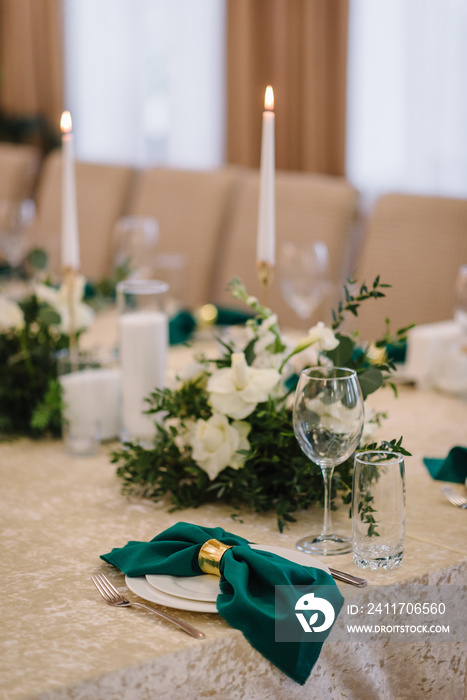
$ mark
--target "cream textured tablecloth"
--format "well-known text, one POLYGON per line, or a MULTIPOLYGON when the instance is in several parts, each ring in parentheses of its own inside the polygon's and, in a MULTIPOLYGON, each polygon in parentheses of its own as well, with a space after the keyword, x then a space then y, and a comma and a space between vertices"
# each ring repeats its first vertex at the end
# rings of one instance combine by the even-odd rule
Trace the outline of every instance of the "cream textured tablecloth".
MULTIPOLYGON (((239 631, 231 629, 217 614, 176 613, 204 631, 207 639, 198 642, 155 616, 136 609, 112 609, 102 601, 89 578, 92 573, 105 572, 118 587, 125 588, 123 575, 99 559, 99 555, 132 539, 146 541, 181 519, 206 526, 220 526, 256 542, 294 548, 295 541, 321 525, 322 509, 303 513, 282 535, 278 533, 274 516, 242 513, 242 522, 233 522, 230 507, 215 505, 169 513, 167 505, 124 498, 108 455, 110 447, 103 444, 97 457, 75 458, 65 455, 61 442, 20 440, 0 445, 1 502, 1 596, 0 697, 10 700, 30 698, 45 700, 136 700, 210 698, 234 700, 323 699, 373 700, 464 699, 467 648, 459 642, 407 643, 327 642, 305 687, 292 682, 249 646, 239 631)), ((440 493, 440 482, 432 481, 423 465, 422 456, 443 457, 454 444, 467 444, 467 404, 448 396, 401 386, 398 400, 387 390, 378 391, 367 403, 390 414, 379 434, 383 439, 404 436, 404 443, 414 456, 407 459, 407 533, 405 558, 399 571, 364 574, 373 584, 404 582, 465 584, 467 567, 466 512, 451 506, 440 493)), ((333 558, 332 566, 361 575, 349 554, 333 558)), ((336 513, 335 522, 341 530, 351 530, 346 506, 336 513)), ((179 366, 187 350, 173 350, 171 362, 179 366)), ((342 584, 344 596, 350 590, 342 584)))

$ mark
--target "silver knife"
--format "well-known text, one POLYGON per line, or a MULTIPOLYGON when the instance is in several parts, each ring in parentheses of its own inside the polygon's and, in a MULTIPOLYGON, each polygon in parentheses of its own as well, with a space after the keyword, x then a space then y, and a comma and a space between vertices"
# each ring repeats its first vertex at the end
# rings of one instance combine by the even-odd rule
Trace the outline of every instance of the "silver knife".
POLYGON ((333 578, 340 581, 359 587, 367 587, 367 580, 360 578, 348 573, 342 572, 332 568, 328 568, 333 578))

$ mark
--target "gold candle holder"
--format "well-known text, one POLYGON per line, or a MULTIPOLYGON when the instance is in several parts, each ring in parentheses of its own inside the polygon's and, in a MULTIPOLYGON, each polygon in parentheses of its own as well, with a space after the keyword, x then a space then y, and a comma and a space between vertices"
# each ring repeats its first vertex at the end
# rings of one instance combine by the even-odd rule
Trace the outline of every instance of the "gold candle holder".
POLYGON ((71 267, 66 267, 63 272, 63 278, 66 289, 67 297, 67 302, 70 318, 69 341, 69 347, 70 359, 73 366, 77 364, 77 359, 78 349, 76 327, 74 296, 75 290, 77 271, 71 267))
POLYGON ((207 574, 215 575, 220 577, 220 563, 223 556, 228 549, 232 547, 223 543, 216 539, 211 539, 203 544, 198 555, 198 563, 202 571, 207 574))
POLYGON ((258 260, 256 264, 258 278, 260 282, 262 289, 262 297, 261 302, 263 306, 268 306, 268 287, 272 284, 274 277, 274 266, 270 262, 258 260))

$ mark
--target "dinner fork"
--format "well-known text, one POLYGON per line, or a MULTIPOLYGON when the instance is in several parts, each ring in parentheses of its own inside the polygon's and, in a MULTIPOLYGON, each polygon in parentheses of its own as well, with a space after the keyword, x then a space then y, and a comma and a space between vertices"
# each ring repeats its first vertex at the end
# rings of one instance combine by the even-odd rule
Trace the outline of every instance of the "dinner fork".
POLYGON ((454 505, 463 509, 467 509, 467 498, 459 494, 453 489, 450 487, 442 487, 441 491, 446 498, 454 505))
POLYGON ((172 623, 193 637, 199 639, 205 638, 205 634, 183 621, 167 613, 138 602, 130 601, 123 596, 103 574, 91 575, 91 579, 99 592, 104 599, 109 605, 119 607, 127 607, 131 606, 143 608, 160 617, 172 623))

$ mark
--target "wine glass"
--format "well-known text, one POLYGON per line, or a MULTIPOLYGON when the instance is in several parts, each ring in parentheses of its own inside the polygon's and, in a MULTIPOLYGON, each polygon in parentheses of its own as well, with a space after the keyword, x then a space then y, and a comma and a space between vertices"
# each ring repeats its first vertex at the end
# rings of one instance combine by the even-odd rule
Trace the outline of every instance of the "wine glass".
POLYGON ((362 434, 364 423, 364 411, 363 398, 356 372, 350 369, 337 367, 315 367, 302 370, 296 390, 293 415, 293 423, 295 435, 302 450, 309 459, 320 466, 323 474, 325 494, 323 528, 320 534, 306 537, 297 542, 297 548, 304 552, 322 555, 329 555, 351 552, 351 538, 333 533, 331 513, 331 480, 335 466, 345 461, 354 451, 358 445, 362 434))
POLYGON ((18 274, 20 267, 25 259, 28 247, 28 230, 35 216, 35 205, 33 200, 29 199, 17 201, 0 200, 0 250, 11 269, 11 276, 14 277, 18 274))
POLYGON ((149 278, 147 266, 151 264, 157 249, 159 238, 159 225, 157 219, 150 216, 134 215, 121 217, 116 223, 114 231, 114 240, 116 251, 114 262, 115 268, 119 268, 132 278, 149 278))
POLYGON ((328 249, 324 242, 318 241, 300 245, 287 241, 281 245, 278 265, 280 286, 283 297, 286 302, 302 320, 308 320, 324 298, 331 291, 331 285, 328 278, 329 260, 328 249))

